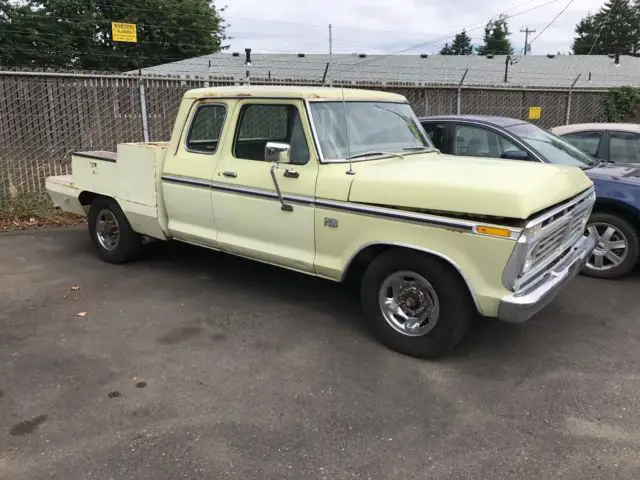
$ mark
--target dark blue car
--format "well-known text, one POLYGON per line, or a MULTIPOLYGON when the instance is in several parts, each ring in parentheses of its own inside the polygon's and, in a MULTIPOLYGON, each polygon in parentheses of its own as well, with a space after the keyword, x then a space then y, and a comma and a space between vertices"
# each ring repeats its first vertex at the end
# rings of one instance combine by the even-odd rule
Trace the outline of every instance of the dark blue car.
POLYGON ((614 278, 622 276, 632 271, 639 261, 640 211, 640 169, 638 165, 618 164, 593 158, 557 136, 526 121, 511 118, 484 116, 450 115, 442 116, 422 117, 420 121, 434 144, 444 154, 487 157, 521 161, 534 161, 546 163, 573 165, 583 169, 594 183, 597 197, 593 213, 586 228, 597 233, 599 242, 583 271, 585 275, 601 278, 614 278))

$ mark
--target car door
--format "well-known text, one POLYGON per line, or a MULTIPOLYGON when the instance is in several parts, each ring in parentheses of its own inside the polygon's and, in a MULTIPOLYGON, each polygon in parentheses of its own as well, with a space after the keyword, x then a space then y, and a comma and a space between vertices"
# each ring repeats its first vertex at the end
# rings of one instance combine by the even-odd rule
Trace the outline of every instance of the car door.
POLYGON ((277 99, 247 99, 238 102, 234 110, 235 128, 231 149, 221 160, 214 176, 212 198, 219 232, 218 241, 222 249, 236 254, 301 271, 312 272, 315 252, 314 241, 314 206, 315 186, 318 173, 318 160, 311 141, 310 129, 302 101, 277 99), (268 142, 279 142, 291 145, 290 155, 292 163, 280 166, 274 173, 285 202, 291 208, 283 209, 271 173, 273 163, 265 161, 265 147, 268 142))
POLYGON ((194 103, 186 123, 186 127, 175 155, 167 155, 163 170, 162 192, 168 220, 168 228, 174 237, 181 240, 215 246, 218 232, 211 200, 211 182, 222 153, 219 147, 226 132, 224 126, 227 115, 227 106, 223 103, 205 100, 194 103))
POLYGON ((609 159, 616 163, 640 163, 640 134, 633 132, 614 131, 609 131, 609 159))

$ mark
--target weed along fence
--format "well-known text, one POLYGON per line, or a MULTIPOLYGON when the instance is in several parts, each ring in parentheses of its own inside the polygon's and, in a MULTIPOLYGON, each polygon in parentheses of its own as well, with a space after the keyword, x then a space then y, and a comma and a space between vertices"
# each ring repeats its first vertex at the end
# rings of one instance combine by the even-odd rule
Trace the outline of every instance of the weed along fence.
MULTIPOLYGON (((167 140, 170 136, 181 98, 186 89, 236 84, 234 80, 227 78, 147 77, 69 73, 52 73, 9 71, 0 73, 0 211, 18 211, 48 204, 43 183, 46 176, 69 173, 70 153, 77 150, 114 150, 118 142, 167 140)), ((602 100, 606 90, 539 89, 444 86, 440 85, 416 87, 404 84, 378 84, 351 82, 345 87, 378 89, 402 94, 409 100, 418 115, 452 114, 456 113, 498 115, 530 120, 533 111, 533 122, 546 128, 562 124, 599 120, 602 114, 602 100)), ((295 84, 286 82, 252 78, 251 84, 295 84)), ((295 82, 313 87, 321 82, 295 82)), ((334 80, 334 86, 342 85, 334 80)))

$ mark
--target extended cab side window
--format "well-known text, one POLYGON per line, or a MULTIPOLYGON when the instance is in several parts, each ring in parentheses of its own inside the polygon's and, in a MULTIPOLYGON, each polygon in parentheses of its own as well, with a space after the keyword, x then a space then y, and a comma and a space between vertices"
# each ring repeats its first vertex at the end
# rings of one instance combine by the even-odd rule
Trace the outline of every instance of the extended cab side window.
POLYGON ((640 135, 632 132, 618 132, 614 131, 610 133, 610 154, 609 159, 617 163, 636 163, 640 162, 640 135))
POLYGON ((265 147, 268 142, 280 142, 289 144, 291 148, 290 155, 291 163, 302 165, 307 163, 310 157, 309 150, 303 127, 302 120, 297 107, 293 105, 255 104, 249 104, 243 106, 240 112, 238 126, 233 148, 234 157, 241 159, 263 161, 265 156, 265 147))
POLYGON ((595 158, 597 156, 602 136, 602 132, 592 131, 588 131, 584 132, 580 132, 567 134, 561 137, 575 147, 587 154, 595 158))
POLYGON ((198 107, 194 116, 187 139, 186 146, 187 150, 198 153, 212 154, 216 152, 225 120, 226 114, 226 106, 219 104, 205 104, 198 107))

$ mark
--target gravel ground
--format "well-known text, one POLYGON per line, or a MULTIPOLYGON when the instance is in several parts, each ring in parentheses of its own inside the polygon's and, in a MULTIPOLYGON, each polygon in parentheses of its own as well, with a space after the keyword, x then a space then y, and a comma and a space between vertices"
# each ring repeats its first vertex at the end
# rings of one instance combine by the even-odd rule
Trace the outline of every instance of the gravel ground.
POLYGON ((135 265, 111 266, 95 258, 85 230, 67 229, 0 234, 0 479, 62 479, 353 479, 640 479, 640 274, 613 283, 580 277, 545 311, 524 325, 510 325, 488 320, 478 321, 463 344, 447 358, 431 362, 400 356, 371 339, 356 298, 340 286, 271 267, 196 248, 172 244, 153 245, 135 265))

